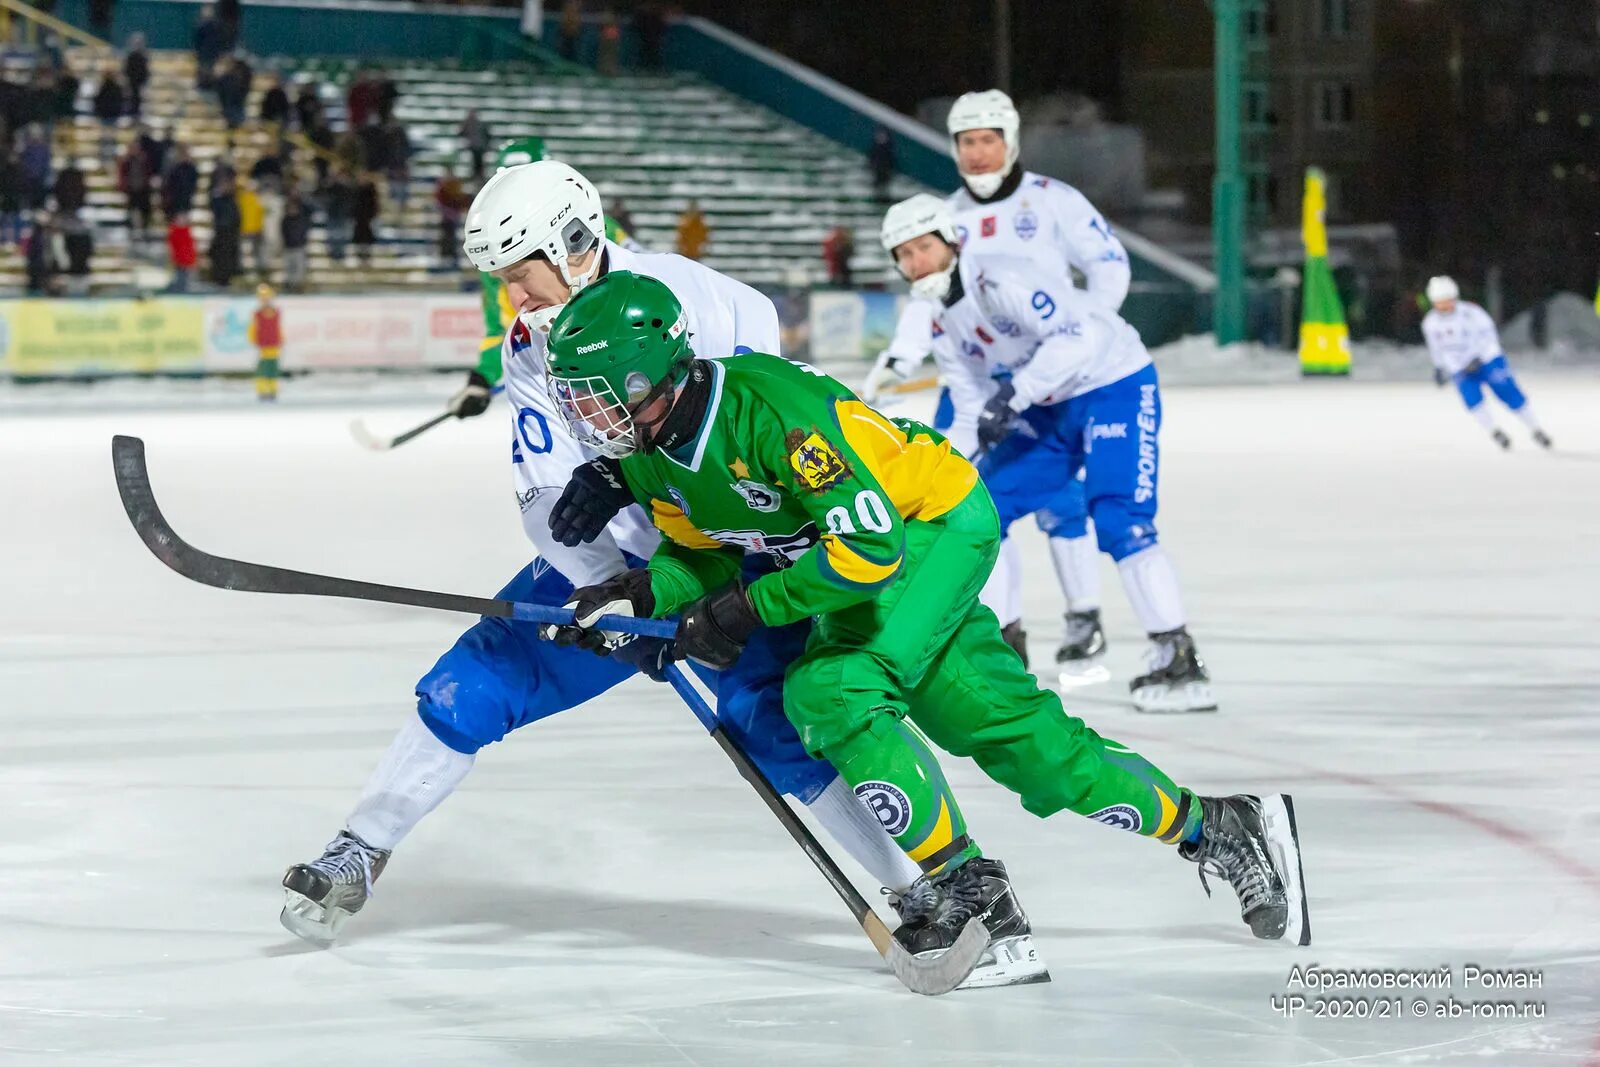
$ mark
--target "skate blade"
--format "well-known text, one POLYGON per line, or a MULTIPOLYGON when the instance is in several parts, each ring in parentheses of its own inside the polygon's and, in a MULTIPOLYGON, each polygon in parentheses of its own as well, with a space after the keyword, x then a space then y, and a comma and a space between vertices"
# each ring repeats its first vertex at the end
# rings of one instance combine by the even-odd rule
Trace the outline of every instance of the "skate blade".
POLYGON ((1275 794, 1260 798, 1268 840, 1269 852, 1280 871, 1286 889, 1287 923, 1282 939, 1304 947, 1312 942, 1308 898, 1306 892, 1296 819, 1291 795, 1275 794))
POLYGON ((1026 934, 991 942, 990 948, 967 978, 956 988, 961 989, 989 988, 1049 982, 1051 978, 1047 967, 1034 946, 1030 935, 1026 934))
POLYGON ((1156 687, 1148 687, 1133 691, 1132 700, 1136 711, 1147 714, 1174 714, 1204 712, 1217 712, 1218 706, 1208 682, 1192 682, 1175 691, 1156 687))
POLYGON ((1111 674, 1108 668, 1095 657, 1087 660, 1071 661, 1058 664, 1058 685, 1063 690, 1069 690, 1074 688, 1103 683, 1110 680, 1111 674))
POLYGON ((326 908, 301 894, 292 890, 286 890, 286 898, 284 906, 280 913, 280 923, 286 930, 305 941, 323 948, 331 947, 336 941, 340 930, 351 914, 338 908, 326 908))

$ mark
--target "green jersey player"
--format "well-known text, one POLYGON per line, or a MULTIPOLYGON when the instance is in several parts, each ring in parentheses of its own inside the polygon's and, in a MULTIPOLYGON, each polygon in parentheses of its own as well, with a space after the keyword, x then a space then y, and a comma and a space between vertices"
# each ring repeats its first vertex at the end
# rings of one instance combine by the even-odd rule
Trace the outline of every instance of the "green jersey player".
POLYGON ((972 759, 1041 818, 1065 810, 1170 844, 1236 889, 1245 921, 1259 938, 1310 939, 1292 804, 1287 796, 1200 797, 1137 754, 1096 734, 1031 677, 978 597, 997 555, 1000 533, 995 508, 972 465, 929 426, 882 416, 833 379, 806 366, 765 354, 694 353, 678 299, 658 280, 615 270, 585 288, 551 325, 547 368, 552 398, 577 435, 602 453, 600 477, 575 477, 551 515, 552 532, 563 539, 635 500, 652 516, 664 539, 649 565, 573 593, 578 628, 608 612, 681 617, 672 654, 717 666, 731 664, 756 629, 814 617, 813 635, 785 677, 784 709, 810 752, 829 759, 941 891, 942 903, 932 918, 895 933, 915 953, 943 952, 973 915, 984 919, 999 954, 1029 933, 1000 862, 983 857, 927 742, 972 759), (740 574, 744 556, 766 556, 776 567, 748 583, 740 574))

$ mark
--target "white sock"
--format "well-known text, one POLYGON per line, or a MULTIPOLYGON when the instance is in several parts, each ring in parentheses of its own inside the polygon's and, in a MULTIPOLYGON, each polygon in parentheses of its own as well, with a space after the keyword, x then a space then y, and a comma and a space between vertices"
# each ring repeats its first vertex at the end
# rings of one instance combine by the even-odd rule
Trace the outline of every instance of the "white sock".
POLYGON ((414 714, 403 726, 368 781, 345 826, 371 846, 392 850, 420 821, 455 790, 473 766, 476 757, 454 751, 438 740, 414 714))
POLYGON ((1523 406, 1515 411, 1516 416, 1523 421, 1530 431, 1535 432, 1540 432, 1542 428, 1538 420, 1534 414, 1530 404, 1525 403, 1523 406))
POLYGON ((1141 625, 1147 633, 1167 632, 1185 625, 1186 620, 1175 570, 1163 547, 1158 543, 1118 561, 1118 568, 1126 594, 1141 625))
POLYGON ((838 777, 808 806, 820 825, 873 877, 885 887, 897 892, 906 890, 923 872, 901 849, 885 830, 877 817, 858 798, 843 777, 838 777))
POLYGON ((1484 429, 1492 433, 1496 428, 1489 405, 1485 403, 1480 403, 1468 410, 1484 429))
POLYGON ((1101 603, 1101 586, 1099 569, 1099 552, 1093 536, 1087 534, 1076 538, 1048 537, 1052 558, 1068 612, 1085 612, 1099 608, 1101 603))
POLYGON ((1003 628, 1020 620, 1022 612, 1021 603, 1021 589, 1022 571, 1019 552, 1013 538, 1007 537, 1002 540, 996 562, 989 578, 980 593, 980 601, 994 612, 1003 628))

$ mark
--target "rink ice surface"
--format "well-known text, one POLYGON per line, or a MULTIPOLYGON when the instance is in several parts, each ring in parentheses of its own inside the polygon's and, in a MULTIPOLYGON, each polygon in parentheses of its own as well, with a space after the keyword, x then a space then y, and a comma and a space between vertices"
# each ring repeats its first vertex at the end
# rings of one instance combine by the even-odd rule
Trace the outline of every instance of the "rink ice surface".
MULTIPOLYGON (((366 604, 221 592, 186 582, 159 565, 136 540, 116 500, 108 453, 114 431, 145 436, 155 490, 177 531, 212 552, 388 582, 489 594, 527 558, 510 490, 505 413, 446 427, 388 455, 359 451, 344 426, 352 414, 393 433, 437 410, 435 396, 404 407, 298 402, 292 381, 284 404, 0 417, 0 499, 4 500, 0 617, 0 1063, 131 1064, 1162 1064, 1583 1064, 1600 1060, 1600 859, 1593 845, 1600 783, 1600 383, 1571 373, 1526 381, 1561 451, 1540 455, 1513 424, 1514 453, 1493 450, 1450 395, 1425 385, 1336 382, 1169 391, 1160 519, 1224 710, 1190 718, 1139 717, 1123 699, 1142 644, 1108 561, 1103 567, 1114 682, 1075 693, 1068 706, 1201 792, 1292 790, 1298 805, 1316 941, 1309 949, 1253 942, 1225 885, 1210 900, 1173 850, 1069 816, 1039 822, 965 760, 945 762, 979 841, 1009 865, 1055 979, 1048 985, 922 999, 899 988, 831 892, 671 694, 641 681, 484 751, 469 782, 397 850, 374 900, 332 952, 302 946, 276 924, 283 867, 316 856, 412 703, 411 685, 470 619, 366 604), (1270 1006, 1294 966, 1453 969, 1456 998, 1544 1001, 1544 1020, 1285 1019, 1270 1006), (1543 989, 1493 992, 1462 988, 1463 965, 1538 969, 1543 989)), ((1025 530, 1034 659, 1047 661, 1057 639, 1055 583, 1036 532, 1025 530)), ((877 886, 843 860, 874 901, 877 886)))

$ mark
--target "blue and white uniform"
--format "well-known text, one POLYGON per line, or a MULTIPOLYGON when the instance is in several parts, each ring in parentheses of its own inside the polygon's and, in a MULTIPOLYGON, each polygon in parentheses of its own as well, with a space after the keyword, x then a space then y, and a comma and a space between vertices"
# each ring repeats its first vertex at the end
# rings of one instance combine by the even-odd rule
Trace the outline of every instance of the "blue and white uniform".
POLYGON ((1010 405, 1020 416, 1011 434, 979 458, 978 467, 997 504, 1003 526, 1050 505, 1062 483, 1082 475, 1084 495, 1100 549, 1117 561, 1126 592, 1147 633, 1173 632, 1186 624, 1174 572, 1159 545, 1156 528, 1161 400, 1155 368, 1137 332, 1114 312, 1074 286, 1067 274, 1021 260, 963 252, 957 264, 959 293, 932 320, 934 354, 952 399, 951 440, 961 449, 975 449, 979 416, 1006 378, 1015 392, 1010 405))
POLYGON ((1520 414, 1527 408, 1527 400, 1507 364, 1495 324, 1487 312, 1479 305, 1466 301, 1458 301, 1453 311, 1432 310, 1423 318, 1422 329, 1432 361, 1438 369, 1453 380, 1466 407, 1488 428, 1493 428, 1492 418, 1483 406, 1485 385, 1512 411, 1520 414))

